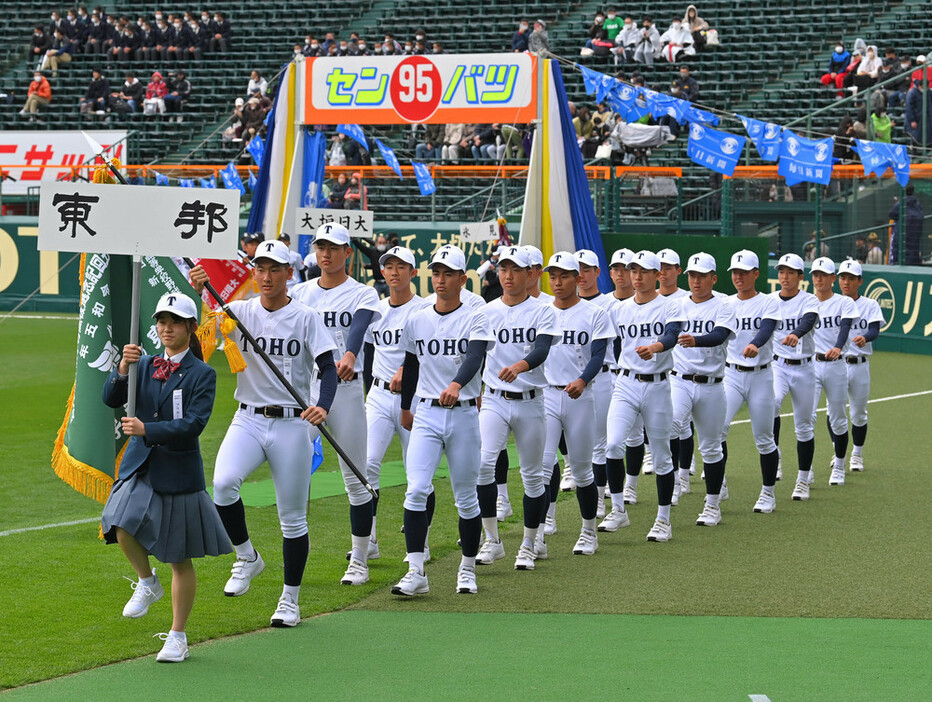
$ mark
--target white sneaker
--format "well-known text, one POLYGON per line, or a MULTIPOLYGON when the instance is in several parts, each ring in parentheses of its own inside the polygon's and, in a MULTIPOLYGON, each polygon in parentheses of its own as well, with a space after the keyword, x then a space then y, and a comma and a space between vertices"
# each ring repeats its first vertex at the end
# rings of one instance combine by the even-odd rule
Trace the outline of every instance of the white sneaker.
POLYGON ((849 469, 853 472, 860 472, 864 470, 863 458, 862 455, 858 455, 852 454, 849 461, 849 469))
POLYGON ((829 481, 829 485, 845 485, 845 473, 844 468, 833 468, 830 477, 829 481))
POLYGON ((653 526, 646 537, 647 541, 658 542, 664 542, 669 541, 672 537, 672 528, 669 522, 663 519, 657 518, 653 526))
POLYGON ((412 567, 392 589, 391 593, 395 595, 400 595, 409 597, 419 594, 425 594, 429 592, 429 584, 426 575, 418 572, 417 569, 412 567))
POLYGON ((262 572, 265 567, 262 557, 256 551, 256 559, 253 561, 248 561, 241 559, 236 560, 231 570, 231 575, 224 588, 224 594, 229 597, 240 596, 246 593, 249 589, 251 580, 262 572))
POLYGON ((474 594, 478 593, 475 570, 470 568, 460 567, 457 576, 456 592, 460 594, 474 594))
POLYGON ((797 501, 802 500, 808 500, 810 495, 810 484, 804 480, 798 480, 792 494, 792 499, 797 501))
POLYGON ((576 483, 570 467, 567 464, 564 468, 560 484, 560 490, 566 492, 576 490, 576 483))
POLYGON ((181 662, 189 657, 189 650, 185 640, 166 633, 160 633, 153 636, 164 640, 163 647, 157 655, 157 662, 181 662))
POLYGON ((626 511, 622 511, 614 507, 606 518, 598 525, 597 529, 601 532, 614 532, 621 528, 626 527, 630 525, 630 518, 626 511))
MULTIPOLYGON (((380 558, 380 553, 378 541, 374 541, 370 539, 368 543, 367 560, 376 560, 380 558)), ((352 549, 346 552, 346 560, 350 562, 352 555, 352 549)))
POLYGON ((720 502, 729 499, 729 490, 727 485, 723 483, 720 493, 720 502))
POLYGON ((515 562, 514 568, 517 570, 535 570, 535 560, 536 556, 534 550, 533 550, 522 545, 519 549, 515 562))
POLYGON ((697 519, 696 524, 699 526, 715 526, 721 523, 721 512, 719 507, 706 504, 702 512, 697 519))
POLYGON ((596 533, 588 529, 583 528, 572 552, 577 555, 594 555, 598 548, 598 539, 596 533))
POLYGON ((642 466, 642 472, 645 474, 652 474, 654 471, 653 465, 652 452, 648 449, 647 449, 644 456, 642 466))
POLYGON ((544 526, 544 535, 552 535, 557 533, 557 526, 555 516, 553 516, 548 513, 546 516, 544 526))
POLYGON ((691 485, 689 479, 679 479, 678 481, 680 493, 680 496, 687 494, 691 494, 691 485))
POLYGON ((369 582, 369 570, 367 564, 355 559, 351 559, 346 571, 340 583, 344 585, 361 585, 369 582))
POLYGON ((637 492, 636 488, 629 486, 625 486, 623 493, 623 498, 624 504, 637 504, 637 492))
POLYGON ((534 554, 536 560, 545 560, 549 558, 549 554, 548 547, 545 541, 536 538, 534 546, 534 554))
MULTIPOLYGON (((423 553, 424 553, 424 562, 425 564, 431 561, 431 557, 430 550, 429 546, 425 545, 423 553)), ((403 560, 403 563, 409 563, 409 559, 407 553, 403 560)))
POLYGON ((513 510, 510 501, 505 499, 504 495, 499 495, 496 504, 497 519, 499 522, 503 522, 509 517, 513 515, 513 510))
POLYGON ((476 557, 476 564, 491 565, 496 561, 505 557, 505 550, 501 540, 495 541, 487 538, 479 550, 476 557))
POLYGON ((279 600, 278 605, 270 620, 271 626, 278 628, 293 627, 300 623, 301 618, 298 604, 294 601, 290 595, 283 594, 279 600))
POLYGON ((597 503, 596 519, 604 519, 606 515, 606 508, 605 501, 601 496, 597 503))
POLYGON ((153 569, 153 574, 156 578, 154 585, 148 586, 140 582, 130 580, 132 589, 134 590, 133 594, 126 604, 123 610, 123 616, 129 618, 139 618, 147 614, 150 605, 162 598, 164 591, 153 569))
POLYGON ((762 491, 758 499, 753 508, 754 513, 771 513, 775 510, 776 504, 775 496, 766 493, 762 491))

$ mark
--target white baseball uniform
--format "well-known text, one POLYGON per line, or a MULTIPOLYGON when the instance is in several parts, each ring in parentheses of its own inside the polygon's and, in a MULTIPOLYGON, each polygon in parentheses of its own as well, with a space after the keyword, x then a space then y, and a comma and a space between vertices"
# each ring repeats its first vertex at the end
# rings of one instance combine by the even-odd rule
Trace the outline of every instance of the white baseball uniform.
MULTIPOLYGON (((848 399, 851 424, 858 427, 866 425, 868 420, 867 407, 870 391, 870 368, 869 359, 872 354, 872 342, 867 342, 861 349, 851 342, 845 355, 847 375, 848 399)), ((850 338, 866 335, 870 324, 876 322, 882 327, 886 323, 877 301, 861 294, 855 302, 859 317, 852 325, 850 338)))
MULTIPOLYGON (((606 460, 607 436, 607 418, 615 379, 618 373, 618 366, 615 356, 614 343, 609 343, 606 349, 605 360, 600 371, 592 381, 592 390, 594 398, 596 423, 595 428, 596 434, 592 460, 594 464, 605 464, 606 460)), ((596 296, 589 301, 605 310, 608 319, 611 323, 614 319, 614 308, 622 303, 612 292, 596 296)))
MULTIPOLYGON (((464 287, 461 291, 460 296, 460 301, 466 306, 473 309, 481 309, 485 307, 486 301, 479 295, 470 291, 464 287)), ((437 299, 436 293, 432 293, 423 299, 431 306, 436 303, 437 299)))
POLYGON ((293 269, 292 277, 288 280, 287 285, 289 292, 293 289, 295 285, 302 282, 301 273, 305 267, 304 260, 298 251, 290 250, 291 265, 293 269))
MULTIPOLYGON (((281 528, 285 538, 297 538, 307 533, 307 505, 311 476, 312 442, 318 433, 317 429, 300 418, 300 407, 266 364, 245 341, 238 328, 233 334, 248 366, 238 375, 234 396, 240 405, 218 451, 213 479, 215 504, 226 506, 237 502, 242 482, 264 462, 268 461, 274 484, 281 528), (266 417, 261 408, 282 408, 283 418, 266 417)), ((335 350, 335 345, 317 312, 294 300, 281 309, 270 312, 263 308, 258 297, 249 300, 231 302, 230 307, 283 374, 298 391, 309 387, 311 376, 317 374, 315 358, 325 352, 335 350)))
POLYGON ((811 412, 813 424, 816 420, 816 412, 823 388, 825 390, 829 423, 834 434, 847 434, 848 426, 846 407, 848 396, 846 363, 843 359, 854 345, 849 342, 853 335, 849 333, 841 348, 842 358, 835 361, 824 361, 824 354, 835 347, 842 319, 850 319, 853 323, 859 316, 858 308, 854 301, 849 297, 833 293, 828 299, 819 302, 818 309, 819 314, 813 333, 816 357, 815 370, 814 399, 811 412))
MULTIPOLYGON (((692 434, 692 429, 689 425, 693 417, 689 417, 685 424, 685 429, 680 425, 675 432, 671 432, 671 439, 688 439, 692 434)), ((677 301, 690 296, 690 291, 682 288, 677 288, 674 292, 667 295, 662 295, 668 300, 677 301)), ((670 382, 671 394, 675 383, 670 382)), ((678 457, 675 458, 678 462, 678 457)))
POLYGON ((807 313, 818 313, 818 299, 812 294, 801 290, 792 298, 784 299, 778 290, 770 295, 777 301, 780 315, 773 340, 774 356, 774 394, 775 404, 774 415, 779 417, 786 394, 790 394, 793 408, 795 432, 798 442, 808 442, 814 438, 813 418, 810 410, 814 401, 814 337, 813 330, 801 337, 795 348, 781 343, 786 336, 794 332, 796 325, 807 313))

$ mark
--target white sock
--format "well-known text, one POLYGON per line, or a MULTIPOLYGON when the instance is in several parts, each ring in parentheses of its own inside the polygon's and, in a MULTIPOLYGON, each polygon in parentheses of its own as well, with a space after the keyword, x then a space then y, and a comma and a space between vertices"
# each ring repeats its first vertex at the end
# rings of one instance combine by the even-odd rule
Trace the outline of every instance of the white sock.
POLYGON ((798 475, 797 482, 808 482, 809 470, 798 470, 798 475))
POLYGON ((537 542, 544 543, 545 539, 544 523, 542 522, 537 530, 536 539, 537 542))
POLYGON ((659 505, 658 510, 657 519, 661 519, 669 523, 670 519, 670 513, 671 505, 664 505, 666 506, 659 505))
POLYGON ((605 495, 607 490, 607 486, 597 486, 598 498, 600 500, 604 501, 605 495))
POLYGON ((284 585, 283 590, 283 596, 288 594, 296 605, 298 602, 300 590, 300 586, 294 586, 284 585))
POLYGON ((503 498, 505 502, 510 502, 507 483, 503 483, 501 484, 497 484, 498 495, 503 498))
POLYGON ((629 487, 636 491, 638 482, 639 475, 630 475, 626 474, 625 481, 625 488, 629 487))
POLYGON ((718 495, 707 494, 705 499, 708 506, 718 508, 720 500, 720 496, 718 495))
POLYGON ((774 486, 762 486, 762 493, 770 497, 774 497, 774 486))
POLYGON ((855 445, 852 450, 852 455, 857 456, 861 456, 862 454, 863 446, 859 446, 855 445))
POLYGON ((498 523, 497 519, 494 515, 493 517, 482 517, 482 524, 487 538, 495 542, 499 542, 500 541, 498 529, 498 523))
POLYGON ((623 493, 611 493, 611 501, 613 509, 616 509, 624 513, 625 509, 623 493))
POLYGON ((373 542, 377 542, 376 527, 376 516, 373 516, 372 523, 372 527, 369 538, 373 542))
POLYGON ((524 535, 522 545, 529 548, 533 547, 533 543, 537 536, 539 529, 537 528, 532 529, 524 526, 524 535))
POLYGON ((547 515, 552 518, 556 518, 555 517, 556 502, 551 502, 548 508, 547 515))
POLYGON ((180 631, 170 630, 169 634, 169 638, 177 639, 186 645, 187 644, 186 635, 185 631, 180 631))
POLYGON ((352 552, 351 557, 363 563, 367 563, 368 557, 368 553, 369 535, 361 536, 351 535, 352 545, 352 552))
POLYGON ((685 482, 689 482, 689 475, 690 477, 689 468, 682 469, 678 469, 678 476, 680 481, 685 482))
POLYGON ((845 460, 844 456, 840 458, 836 456, 834 459, 834 468, 840 470, 844 469, 845 460))
POLYGON ((234 545, 236 555, 238 560, 245 560, 251 562, 257 559, 257 553, 252 544, 250 539, 245 540, 242 544, 234 545))
POLYGON ((586 530, 595 531, 596 529, 596 519, 582 519, 582 528, 586 530))
POLYGON ((144 578, 140 578, 140 583, 150 587, 158 582, 158 578, 153 570, 152 573, 149 577, 144 578))
POLYGON ((460 569, 475 570, 476 562, 476 557, 470 557, 462 556, 461 560, 460 569))
POLYGON ((421 552, 407 553, 407 556, 409 567, 416 569, 419 574, 424 574, 425 552, 421 552))

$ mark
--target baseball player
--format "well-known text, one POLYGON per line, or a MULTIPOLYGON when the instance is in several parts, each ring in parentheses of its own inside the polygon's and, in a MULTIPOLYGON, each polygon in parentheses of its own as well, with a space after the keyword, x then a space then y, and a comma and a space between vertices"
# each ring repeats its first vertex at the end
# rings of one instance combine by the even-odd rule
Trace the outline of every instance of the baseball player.
MULTIPOLYGON (((814 401, 814 367, 812 363, 814 340, 811 332, 818 314, 818 299, 810 293, 800 290, 799 286, 804 274, 804 262, 798 255, 789 252, 778 260, 777 270, 780 289, 770 294, 778 303, 780 317, 775 334, 774 354, 774 440, 779 450, 780 414, 787 393, 791 396, 797 442, 798 476, 792 496, 794 500, 806 500, 809 496, 809 478, 815 446, 811 409, 814 401)), ((782 459, 778 464, 778 479, 782 478, 782 459)))
MULTIPOLYGON (((579 261, 571 252, 561 251, 551 257, 544 271, 549 273, 561 343, 552 349, 544 369, 548 386, 544 391, 547 427, 543 466, 554 465, 561 433, 565 433, 568 452, 568 464, 573 474, 582 521, 581 533, 573 549, 574 554, 593 555, 598 549, 596 526, 598 494, 592 470, 593 450, 596 438, 594 390, 588 386, 604 366, 606 348, 615 336, 610 321, 602 308, 579 298, 577 291, 579 276, 579 261)), ((538 532, 538 540, 543 541, 546 525, 538 532)))
MULTIPOLYGON (((365 414, 362 375, 364 360, 361 352, 365 333, 371 323, 379 318, 379 298, 374 289, 350 278, 345 269, 351 252, 349 231, 341 225, 329 223, 318 228, 314 242, 321 277, 296 285, 292 291, 294 298, 319 312, 337 347, 336 369, 339 381, 328 426, 335 439, 344 449, 357 467, 366 466, 367 452, 366 428, 360 420, 365 414)), ((358 586, 368 581, 368 559, 379 557, 378 542, 373 536, 377 503, 340 457, 340 464, 349 501, 352 551, 349 565, 341 583, 358 586)), ((318 390, 318 378, 311 378, 311 395, 316 398, 318 390)))
MULTIPOLYGON (((621 344, 618 360, 620 371, 614 386, 608 416, 607 469, 613 509, 600 525, 600 530, 612 532, 629 525, 630 521, 625 509, 621 478, 625 473, 623 459, 625 444, 638 418, 642 420, 655 456, 654 467, 657 477, 658 507, 657 519, 646 537, 648 541, 661 542, 671 539, 670 509, 675 480, 669 442, 673 416, 671 393, 668 379, 673 361, 670 351, 676 343, 682 325, 672 320, 677 302, 659 294, 656 287, 661 267, 658 255, 645 250, 634 254, 628 266, 635 295, 615 308, 613 323, 621 344)), ((636 491, 637 475, 625 477, 636 491)))
POLYGON ((498 534, 495 476, 497 463, 511 433, 515 435, 524 490, 524 537, 515 561, 515 570, 533 570, 535 566, 535 543, 541 520, 550 504, 545 489, 543 453, 546 436, 546 418, 544 402, 544 388, 547 382, 542 365, 557 335, 556 314, 553 306, 528 296, 527 283, 531 267, 529 255, 521 246, 501 247, 497 274, 504 293, 485 307, 494 340, 488 352, 482 379, 485 385, 479 417, 481 436, 481 463, 477 491, 486 539, 477 556, 477 563, 490 564, 505 556, 505 551, 498 534))
POLYGON ((287 283, 290 292, 296 284, 303 282, 305 266, 304 259, 299 252, 290 249, 291 240, 289 234, 284 232, 279 235, 279 240, 289 247, 293 272, 292 276, 287 283))
MULTIPOLYGON (((756 447, 759 453, 762 478, 762 491, 752 510, 757 513, 772 513, 777 505, 774 491, 778 462, 778 454, 773 436, 774 386, 772 368, 772 337, 780 318, 779 306, 775 299, 756 290, 755 285, 760 273, 758 256, 750 250, 741 250, 732 255, 729 269, 736 294, 729 297, 736 317, 736 337, 729 343, 724 380, 727 409, 722 434, 724 445, 733 418, 742 405, 747 404, 756 447)), ((727 443, 723 448, 727 460, 727 443)), ((723 483, 723 493, 727 489, 723 483)))
MULTIPOLYGON (((713 288, 717 280, 715 259, 707 253, 701 252, 689 256, 686 268, 691 294, 680 299, 672 319, 681 323, 682 327, 677 346, 673 349, 672 391, 673 413, 673 434, 685 433, 690 417, 695 418, 699 439, 699 449, 703 460, 706 483, 705 506, 696 523, 701 526, 715 526, 721 522, 720 499, 721 486, 725 471, 725 460, 720 441, 726 410, 725 392, 723 382, 728 341, 736 335, 735 313, 727 298, 713 294, 713 288)), ((689 480, 688 468, 680 468, 680 482, 689 480)))
POLYGON ((847 374, 848 400, 851 422, 851 431, 853 447, 849 463, 850 470, 858 472, 864 470, 862 453, 867 433, 867 407, 870 391, 870 368, 869 359, 872 352, 872 343, 878 336, 885 321, 879 305, 875 300, 859 294, 859 289, 863 281, 861 265, 858 261, 848 259, 839 265, 839 286, 843 294, 854 301, 860 316, 852 325, 853 337, 845 358, 847 374))
MULTIPOLYGON (((402 366, 404 355, 401 340, 402 331, 411 315, 428 305, 425 300, 412 292, 411 283, 417 271, 414 253, 407 248, 396 246, 383 253, 378 262, 389 290, 389 296, 379 301, 379 318, 366 330, 364 350, 364 378, 368 387, 366 402, 367 434, 367 477, 371 485, 378 490, 381 464, 393 436, 397 434, 402 445, 402 457, 406 454, 410 432, 400 424, 402 366)), ((432 491, 427 498, 428 524, 431 520, 435 505, 435 498, 432 491)), ((375 541, 375 516, 373 516, 373 532, 369 541, 375 541)), ((425 559, 429 561, 429 547, 425 544, 425 559)))
MULTIPOLYGON (((606 515, 604 499, 607 485, 605 462, 606 440, 606 423, 613 385, 618 371, 615 355, 614 344, 607 345, 605 359, 601 369, 592 382, 592 391, 594 396, 596 417, 595 432, 595 444, 593 454, 593 472, 598 491, 597 519, 603 519, 606 515)), ((578 288, 578 294, 581 299, 592 302, 606 311, 608 319, 613 319, 612 308, 621 302, 613 293, 601 294, 598 287, 598 279, 600 272, 598 256, 592 251, 587 249, 580 249, 575 255, 580 265, 578 288)))
MULTIPOLYGON (((235 332, 248 367, 238 375, 235 396, 239 406, 217 454, 213 480, 215 504, 236 552, 236 559, 223 593, 228 596, 241 596, 249 590, 251 580, 263 571, 265 564, 249 538, 240 488, 245 479, 267 460, 274 484, 283 540, 284 590, 271 620, 272 626, 291 627, 300 623, 299 594, 308 552, 307 505, 311 474, 312 442, 318 430, 308 430, 307 421, 316 426, 326 420, 336 389, 337 378, 333 358, 334 344, 319 314, 287 295, 287 280, 292 276, 290 251, 281 241, 261 242, 254 256, 254 276, 259 288, 259 298, 229 303, 232 310, 295 388, 309 388, 311 374, 321 374, 318 396, 304 413, 256 352, 235 332)), ((197 267, 191 270, 192 283, 201 288, 207 279, 202 268, 197 267)))
POLYGON ((480 461, 480 435, 477 405, 481 386, 480 368, 488 345, 493 339, 487 318, 482 310, 473 309, 461 301, 460 294, 466 279, 465 255, 458 247, 448 246, 436 251, 429 264, 437 302, 410 315, 402 333, 401 344, 405 351, 402 377, 401 424, 411 431, 406 456, 407 488, 404 504, 404 525, 409 571, 392 589, 392 594, 408 596, 429 592, 429 583, 424 571, 425 555, 424 547, 428 526, 427 499, 442 454, 446 455, 458 513, 462 558, 457 577, 456 592, 477 593, 475 566, 481 538, 482 525, 477 490, 480 461), (411 409, 415 394, 418 399, 417 412, 412 414, 411 409))
MULTIPOLYGON (((464 285, 460 293, 460 300, 467 306, 474 309, 483 309, 486 303, 482 296, 472 292, 464 285)), ((436 304, 437 300, 437 293, 433 292, 425 298, 426 302, 430 305, 436 304)), ((435 254, 447 249, 459 249, 455 245, 449 244, 441 247, 435 254)))
MULTIPOLYGON (((811 272, 815 295, 819 301, 818 317, 813 334, 816 360, 815 369, 814 401, 812 408, 812 420, 815 425, 817 405, 824 388, 826 396, 829 428, 834 446, 834 454, 829 485, 843 485, 845 480, 845 463, 848 442, 847 397, 847 364, 843 360, 850 347, 850 332, 854 321, 858 319, 858 307, 850 297, 834 294, 833 288, 836 270, 834 262, 826 257, 819 257, 813 261, 811 272)), ((810 484, 814 480, 810 474, 810 484)))

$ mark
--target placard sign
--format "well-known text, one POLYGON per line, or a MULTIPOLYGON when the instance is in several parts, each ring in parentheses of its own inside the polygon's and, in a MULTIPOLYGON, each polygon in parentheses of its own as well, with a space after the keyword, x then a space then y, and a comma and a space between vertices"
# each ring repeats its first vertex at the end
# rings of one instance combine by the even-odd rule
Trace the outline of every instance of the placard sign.
POLYGON ((462 242, 477 242, 499 239, 499 226, 497 220, 491 220, 486 222, 465 224, 460 224, 460 237, 462 242))
POLYGON ((367 210, 343 210, 311 208, 302 207, 295 210, 295 226, 299 235, 315 235, 318 228, 323 225, 330 223, 342 225, 348 230, 350 237, 371 238, 373 234, 373 211, 367 210))

